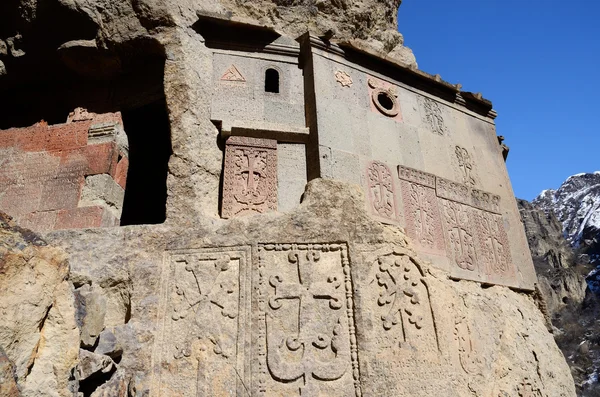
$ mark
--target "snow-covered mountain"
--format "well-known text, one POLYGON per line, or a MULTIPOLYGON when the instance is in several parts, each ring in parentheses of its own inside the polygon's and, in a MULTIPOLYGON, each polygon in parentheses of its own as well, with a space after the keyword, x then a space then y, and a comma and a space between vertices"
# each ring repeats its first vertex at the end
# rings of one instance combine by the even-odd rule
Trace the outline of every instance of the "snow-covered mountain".
POLYGON ((545 190, 532 202, 535 207, 543 210, 547 213, 552 211, 561 223, 563 227, 563 234, 574 248, 581 248, 583 253, 588 253, 593 261, 600 252, 600 170, 593 173, 582 173, 571 176, 556 190, 545 190))

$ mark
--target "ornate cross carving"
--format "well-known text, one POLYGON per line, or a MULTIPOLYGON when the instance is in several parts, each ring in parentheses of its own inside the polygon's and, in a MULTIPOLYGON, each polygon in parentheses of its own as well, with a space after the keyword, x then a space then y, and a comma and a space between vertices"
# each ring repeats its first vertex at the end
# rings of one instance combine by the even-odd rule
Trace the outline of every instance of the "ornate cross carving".
POLYGON ((339 310, 343 307, 345 292, 343 281, 334 276, 329 276, 324 280, 315 279, 315 270, 322 254, 316 250, 299 251, 293 250, 288 253, 288 262, 296 267, 297 272, 287 272, 287 274, 297 274, 297 280, 275 275, 270 278, 269 283, 274 290, 269 299, 269 307, 275 311, 280 310, 284 305, 293 308, 291 301, 298 301, 297 331, 282 340, 274 336, 267 316, 267 364, 272 376, 279 382, 290 382, 303 378, 304 384, 300 389, 301 396, 317 397, 319 393, 319 381, 331 381, 339 379, 347 372, 350 361, 350 348, 347 335, 343 335, 343 320, 346 313, 339 310), (318 301, 324 301, 338 318, 332 330, 326 333, 319 332, 314 321, 319 321, 318 301), (325 360, 323 352, 328 353, 334 359, 325 360))
POLYGON ((390 170, 385 164, 374 161, 369 166, 367 169, 367 174, 369 186, 371 203, 374 210, 378 215, 392 219, 394 219, 395 212, 394 193, 392 177, 390 170))

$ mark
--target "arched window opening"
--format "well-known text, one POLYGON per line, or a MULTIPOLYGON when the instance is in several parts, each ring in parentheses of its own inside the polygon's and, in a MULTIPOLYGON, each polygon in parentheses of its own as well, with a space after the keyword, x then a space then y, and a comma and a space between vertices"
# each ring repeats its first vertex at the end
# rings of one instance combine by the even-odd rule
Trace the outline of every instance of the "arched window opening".
POLYGON ((279 73, 276 69, 270 68, 265 71, 265 92, 278 93, 280 92, 279 87, 280 82, 279 81, 279 73))

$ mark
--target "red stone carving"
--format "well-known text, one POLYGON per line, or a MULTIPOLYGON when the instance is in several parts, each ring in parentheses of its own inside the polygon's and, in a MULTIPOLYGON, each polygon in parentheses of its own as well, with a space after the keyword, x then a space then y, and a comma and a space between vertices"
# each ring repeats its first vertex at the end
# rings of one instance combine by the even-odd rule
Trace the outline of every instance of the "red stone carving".
POLYGON ((378 216, 392 220, 396 220, 396 206, 395 193, 392 174, 388 166, 381 162, 373 161, 369 163, 366 171, 368 186, 370 206, 373 213, 378 216))
POLYGON ((504 228, 503 221, 501 216, 484 211, 474 210, 478 244, 478 257, 485 270, 486 276, 500 276, 505 277, 511 275, 512 268, 510 251, 507 234, 504 228))
POLYGON ((418 184, 432 188, 436 188, 436 176, 432 174, 424 172, 411 168, 400 165, 398 167, 398 178, 411 182, 418 183, 418 184))
POLYGON ((477 261, 474 233, 474 225, 470 208, 462 204, 447 200, 441 199, 443 217, 447 251, 448 257, 461 269, 471 271, 475 271, 477 266, 476 259, 477 261))
POLYGON ((277 210, 277 142, 272 140, 244 137, 230 137, 226 144, 222 206, 222 217, 227 218, 238 216, 263 213, 277 210))
POLYGON ((405 225, 407 233, 422 251, 438 255, 445 255, 444 239, 436 195, 433 188, 406 181, 401 181, 401 188, 404 207, 405 221, 405 225))
POLYGON ((382 114, 396 121, 402 121, 402 117, 400 104, 397 98, 398 94, 398 88, 394 85, 378 78, 370 77, 368 79, 368 88, 371 106, 371 111, 375 113, 382 114))
POLYGON ((246 82, 246 80, 236 67, 235 65, 231 65, 225 72, 222 76, 221 79, 222 81, 241 82, 246 82))
POLYGON ((500 196, 490 193, 476 189, 471 189, 471 204, 475 207, 487 211, 500 214, 500 209, 499 205, 500 201, 500 196))
POLYGON ((468 186, 439 177, 436 177, 436 192, 437 196, 446 199, 469 205, 471 204, 471 196, 470 189, 468 186))

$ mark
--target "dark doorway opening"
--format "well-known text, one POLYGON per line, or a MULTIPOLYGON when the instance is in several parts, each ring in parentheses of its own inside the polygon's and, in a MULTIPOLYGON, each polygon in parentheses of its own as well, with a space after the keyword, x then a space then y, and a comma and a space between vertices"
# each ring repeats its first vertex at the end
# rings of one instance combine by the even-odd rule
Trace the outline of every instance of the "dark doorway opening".
POLYGON ((153 224, 165 222, 166 212, 168 162, 172 152, 171 147, 169 121, 166 105, 162 100, 131 110, 122 112, 124 126, 129 142, 129 167, 121 220, 121 225, 146 224, 153 224))

